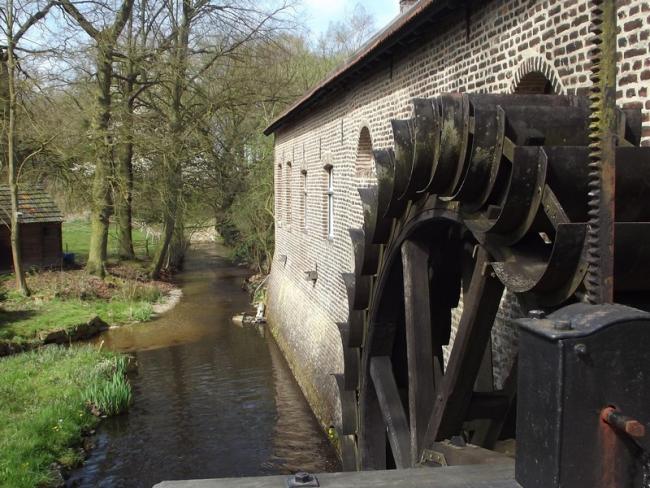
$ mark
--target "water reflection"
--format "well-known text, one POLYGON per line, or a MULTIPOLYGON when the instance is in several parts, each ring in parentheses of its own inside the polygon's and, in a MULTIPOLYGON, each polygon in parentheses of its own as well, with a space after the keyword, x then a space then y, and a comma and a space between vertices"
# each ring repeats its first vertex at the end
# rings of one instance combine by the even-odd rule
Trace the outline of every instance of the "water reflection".
POLYGON ((247 271, 231 265, 221 257, 218 249, 204 247, 193 251, 181 277, 184 297, 175 309, 151 323, 109 331, 101 339, 110 349, 133 352, 138 361, 138 371, 133 377, 135 403, 129 414, 104 421, 95 438, 96 447, 82 468, 75 472, 68 482, 68 486, 131 487, 149 487, 162 480, 241 476, 286 473, 302 469, 317 471, 333 471, 339 467, 335 455, 318 426, 275 343, 252 328, 240 328, 229 322, 232 315, 247 308, 247 295, 240 290, 241 279, 247 271))

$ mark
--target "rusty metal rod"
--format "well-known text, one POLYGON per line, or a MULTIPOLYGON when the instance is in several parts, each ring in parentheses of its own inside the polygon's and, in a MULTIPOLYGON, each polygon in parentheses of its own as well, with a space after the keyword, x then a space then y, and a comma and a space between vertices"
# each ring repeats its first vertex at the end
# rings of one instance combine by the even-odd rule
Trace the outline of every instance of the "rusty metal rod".
POLYGON ((613 407, 606 407, 601 413, 601 419, 609 425, 633 438, 643 438, 646 434, 645 426, 637 420, 623 414, 613 407))

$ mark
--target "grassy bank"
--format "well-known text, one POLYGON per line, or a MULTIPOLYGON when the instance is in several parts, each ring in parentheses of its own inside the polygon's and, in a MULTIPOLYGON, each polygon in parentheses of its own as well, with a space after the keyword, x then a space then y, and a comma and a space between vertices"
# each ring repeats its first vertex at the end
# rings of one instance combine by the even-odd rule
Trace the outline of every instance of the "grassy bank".
MULTIPOLYGON (((153 305, 172 289, 172 285, 159 281, 150 281, 148 277, 148 262, 145 255, 145 235, 141 232, 133 232, 136 251, 140 253, 141 259, 127 262, 111 261, 108 266, 108 276, 103 280, 85 273, 84 269, 71 269, 29 272, 27 282, 32 293, 30 297, 24 297, 14 292, 13 276, 5 276, 0 279, 0 329, 0 339, 18 343, 37 341, 49 333, 61 330, 70 333, 96 317, 111 325, 145 321, 150 319, 153 312, 153 305)), ((83 262, 87 257, 90 226, 88 222, 81 220, 63 224, 63 240, 68 251, 74 253, 76 258, 83 262)), ((115 236, 111 233, 111 250, 116 248, 115 236)))
POLYGON ((83 458, 80 442, 83 434, 93 427, 99 420, 91 412, 115 413, 123 409, 130 400, 130 388, 125 380, 126 361, 124 357, 100 352, 89 346, 69 348, 51 346, 40 350, 0 359, 0 486, 10 486, 15 488, 56 485, 58 467, 69 468, 79 463, 83 458))
MULTIPOLYGON (((80 263, 85 263, 88 257, 91 229, 89 221, 81 219, 64 222, 62 228, 63 251, 67 253, 74 253, 76 261, 80 263)), ((147 260, 153 252, 155 245, 150 238, 148 239, 144 232, 139 229, 133 229, 132 235, 134 250, 137 258, 147 260)), ((109 228, 109 235, 107 249, 109 259, 115 259, 118 255, 117 229, 115 224, 111 224, 109 228)))
POLYGON ((104 280, 85 274, 84 270, 50 271, 31 274, 26 278, 33 295, 26 297, 21 296, 13 290, 13 282, 9 276, 4 281, 5 300, 1 303, 0 314, 0 340, 10 340, 18 342, 26 342, 37 339, 44 334, 58 330, 70 331, 98 316, 105 322, 112 325, 148 320, 152 316, 153 304, 173 287, 168 283, 144 281, 146 278, 139 277, 137 271, 131 269, 133 276, 108 275, 104 280))

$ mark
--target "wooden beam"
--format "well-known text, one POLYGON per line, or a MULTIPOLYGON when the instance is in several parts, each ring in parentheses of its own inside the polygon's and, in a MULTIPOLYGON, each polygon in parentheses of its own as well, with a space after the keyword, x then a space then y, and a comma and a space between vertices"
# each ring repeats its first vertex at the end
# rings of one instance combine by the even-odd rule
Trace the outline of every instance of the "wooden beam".
POLYGON ((438 392, 424 441, 428 446, 435 441, 456 435, 460 431, 470 403, 476 378, 480 367, 503 292, 503 286, 490 267, 488 254, 483 248, 479 248, 469 288, 463 299, 463 312, 454 341, 442 387, 438 392))
POLYGON ((394 377, 391 360, 388 356, 376 356, 371 358, 370 365, 370 372, 386 427, 389 441, 397 469, 403 469, 411 466, 410 437, 409 426, 394 377))
MULTIPOLYGON (((514 479, 514 466, 510 464, 492 464, 490 465, 460 466, 437 468, 418 467, 405 470, 386 470, 382 471, 374 470, 351 473, 328 473, 316 474, 321 486, 329 488, 430 488, 434 487, 455 488, 522 488, 514 479)), ((222 479, 183 481, 166 481, 158 484, 153 488, 275 488, 287 486, 287 474, 274 476, 230 478, 222 479)))
POLYGON ((403 269, 405 320, 407 351, 409 411, 411 458, 411 465, 415 465, 419 460, 419 455, 423 448, 422 444, 434 401, 434 373, 431 324, 431 315, 429 299, 429 256, 428 247, 419 242, 408 240, 402 244, 401 252, 403 269))

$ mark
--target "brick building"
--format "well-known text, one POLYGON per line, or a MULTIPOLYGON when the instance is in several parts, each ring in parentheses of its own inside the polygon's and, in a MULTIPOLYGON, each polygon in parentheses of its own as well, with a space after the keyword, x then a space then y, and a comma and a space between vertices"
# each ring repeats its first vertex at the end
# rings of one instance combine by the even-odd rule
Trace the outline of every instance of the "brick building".
MULTIPOLYGON (((275 172, 276 248, 270 281, 268 316, 274 335, 322 425, 337 425, 341 416, 334 375, 343 369, 342 348, 337 323, 348 320, 348 299, 342 275, 354 267, 354 254, 348 229, 362 227, 363 215, 358 189, 377 183, 372 150, 393 146, 391 119, 403 119, 412 115, 412 99, 436 96, 445 92, 578 94, 591 86, 588 33, 590 21, 589 0, 488 0, 481 2, 451 2, 424 0, 405 6, 400 16, 343 65, 279 117, 265 132, 275 135, 275 172)), ((642 145, 650 146, 650 2, 643 0, 623 0, 619 1, 618 71, 618 105, 642 109, 642 145)), ((498 318, 498 330, 493 335, 496 381, 503 381, 498 364, 505 362, 516 338, 510 332, 511 318, 521 314, 516 299, 506 294, 498 318)))

